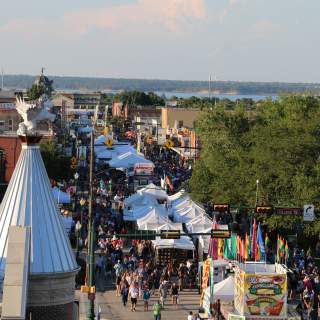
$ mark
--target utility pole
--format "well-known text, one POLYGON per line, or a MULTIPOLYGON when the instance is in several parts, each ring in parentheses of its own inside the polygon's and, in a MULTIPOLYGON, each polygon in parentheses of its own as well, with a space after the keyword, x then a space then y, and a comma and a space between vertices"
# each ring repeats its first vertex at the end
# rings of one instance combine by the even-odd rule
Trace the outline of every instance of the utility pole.
MULTIPOLYGON (((88 227, 88 255, 87 259, 88 281, 88 285, 90 289, 94 286, 94 258, 95 260, 94 253, 94 220, 92 207, 93 197, 93 179, 94 157, 94 131, 92 129, 91 135, 90 154, 89 189, 89 204, 88 211, 89 215, 88 218, 89 222, 88 227)), ((94 320, 95 316, 94 309, 94 300, 91 296, 88 303, 88 307, 87 318, 89 320, 94 320)))
POLYGON ((4 86, 4 71, 2 67, 1 72, 1 89, 3 92, 4 86))

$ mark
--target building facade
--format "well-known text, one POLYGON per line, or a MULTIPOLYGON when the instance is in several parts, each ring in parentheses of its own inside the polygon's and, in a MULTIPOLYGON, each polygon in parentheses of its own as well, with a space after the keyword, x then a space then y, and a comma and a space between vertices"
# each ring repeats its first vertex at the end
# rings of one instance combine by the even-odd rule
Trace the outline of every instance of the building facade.
POLYGON ((162 128, 165 129, 169 129, 173 128, 178 129, 183 127, 191 129, 194 129, 195 123, 196 120, 199 119, 200 115, 201 115, 202 111, 197 109, 175 108, 165 107, 167 108, 161 108, 161 114, 162 128))

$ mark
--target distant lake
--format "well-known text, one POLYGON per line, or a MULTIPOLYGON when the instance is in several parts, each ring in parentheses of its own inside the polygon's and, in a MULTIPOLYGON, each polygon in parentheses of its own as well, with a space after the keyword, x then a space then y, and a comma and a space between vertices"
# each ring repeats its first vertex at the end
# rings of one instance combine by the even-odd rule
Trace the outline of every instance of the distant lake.
MULTIPOLYGON (((272 98, 273 100, 277 99, 277 95, 259 95, 241 94, 235 95, 237 94, 213 94, 212 92, 211 97, 215 97, 221 99, 228 99, 232 101, 234 101, 238 99, 251 99, 255 101, 262 100, 268 98, 272 98)), ((161 96, 163 94, 168 98, 175 96, 179 98, 189 98, 193 96, 197 97, 202 98, 208 97, 208 92, 166 92, 156 91, 155 93, 161 96)))

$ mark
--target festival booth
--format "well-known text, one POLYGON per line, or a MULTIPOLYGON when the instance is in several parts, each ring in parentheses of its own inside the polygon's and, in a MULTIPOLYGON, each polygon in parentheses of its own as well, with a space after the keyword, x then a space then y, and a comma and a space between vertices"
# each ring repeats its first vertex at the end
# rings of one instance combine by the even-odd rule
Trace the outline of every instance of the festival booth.
POLYGON ((173 213, 173 218, 174 222, 188 223, 189 222, 199 216, 201 216, 206 212, 198 206, 196 205, 192 202, 189 206, 186 206, 178 210, 174 210, 173 213))
POLYGON ((54 198, 57 202, 59 204, 70 204, 71 202, 71 198, 69 193, 61 191, 58 187, 54 186, 52 189, 52 191, 54 198))
POLYGON ((144 194, 150 195, 154 197, 156 199, 160 201, 164 201, 168 199, 168 195, 167 195, 166 191, 152 183, 142 189, 138 190, 139 193, 144 194))
MULTIPOLYGON (((261 262, 248 262, 241 263, 237 266, 234 277, 230 277, 223 281, 213 286, 213 289, 207 286, 203 292, 201 302, 202 307, 208 312, 210 308, 210 303, 219 299, 221 300, 221 311, 224 319, 233 320, 241 319, 246 320, 296 320, 300 319, 300 315, 287 304, 287 273, 285 268, 279 264, 268 264, 261 262), (231 293, 233 288, 233 294, 231 293)), ((210 277, 210 272, 208 271, 207 277, 210 277)))
POLYGON ((185 236, 181 236, 180 239, 162 239, 156 238, 158 239, 152 241, 156 252, 156 262, 162 265, 171 265, 171 267, 174 263, 177 267, 181 263, 185 263, 191 254, 193 255, 195 250, 195 246, 189 237, 185 236))
POLYGON ((151 161, 146 159, 142 156, 136 155, 138 154, 131 152, 133 151, 129 151, 121 154, 109 161, 109 166, 113 168, 121 169, 125 169, 127 171, 127 175, 129 176, 133 176, 134 174, 134 166, 137 164, 147 164, 154 165, 151 161))
POLYGON ((140 229, 145 230, 153 230, 157 232, 161 232, 161 230, 178 230, 181 232, 183 231, 183 227, 181 223, 177 223, 167 222, 164 224, 160 225, 157 223, 147 223, 143 225, 140 229))
POLYGON ((138 219, 136 223, 137 223, 138 229, 144 229, 144 225, 149 224, 147 223, 154 224, 158 224, 159 226, 168 222, 168 216, 166 211, 160 207, 157 207, 153 208, 144 216, 138 219))

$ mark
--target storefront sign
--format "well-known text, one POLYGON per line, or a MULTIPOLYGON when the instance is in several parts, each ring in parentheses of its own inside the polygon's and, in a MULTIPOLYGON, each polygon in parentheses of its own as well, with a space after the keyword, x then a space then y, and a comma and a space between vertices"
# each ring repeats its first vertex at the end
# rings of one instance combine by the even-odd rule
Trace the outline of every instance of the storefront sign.
POLYGON ((301 214, 301 209, 299 208, 282 207, 281 208, 277 207, 279 208, 275 208, 275 213, 278 215, 294 215, 296 216, 301 214))
POLYGON ((154 165, 153 164, 143 163, 136 163, 134 167, 134 174, 137 175, 152 175, 154 167, 154 165))
POLYGON ((267 316, 282 317, 286 316, 286 307, 287 285, 286 275, 284 274, 265 275, 261 274, 245 274, 244 279, 244 315, 259 316, 267 316))

